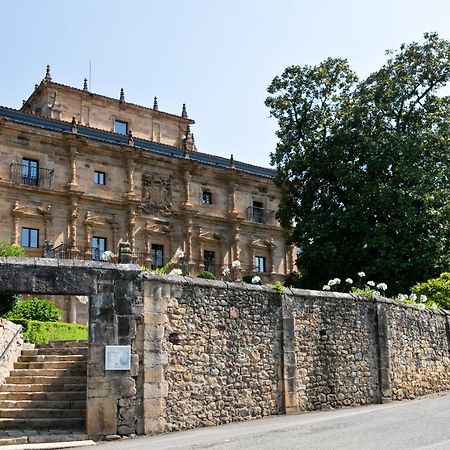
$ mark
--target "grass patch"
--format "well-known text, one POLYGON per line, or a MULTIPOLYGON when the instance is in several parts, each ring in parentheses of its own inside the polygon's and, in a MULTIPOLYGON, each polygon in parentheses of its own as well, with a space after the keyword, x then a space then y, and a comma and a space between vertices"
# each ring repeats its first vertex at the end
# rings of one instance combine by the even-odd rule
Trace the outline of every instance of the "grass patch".
POLYGON ((87 325, 61 322, 42 322, 33 320, 21 319, 14 319, 13 322, 23 326, 22 336, 24 340, 36 344, 47 343, 50 341, 88 340, 88 329, 87 325))

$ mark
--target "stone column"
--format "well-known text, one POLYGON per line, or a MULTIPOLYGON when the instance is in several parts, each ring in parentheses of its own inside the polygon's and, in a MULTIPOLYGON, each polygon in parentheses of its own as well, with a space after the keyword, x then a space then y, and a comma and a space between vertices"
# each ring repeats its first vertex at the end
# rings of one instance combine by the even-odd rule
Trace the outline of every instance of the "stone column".
POLYGON ((274 243, 273 242, 273 238, 270 238, 269 242, 268 243, 268 262, 266 270, 270 273, 275 273, 274 266, 274 250, 276 247, 274 243))
POLYGON ((253 245, 249 245, 249 266, 250 266, 252 271, 256 270, 255 269, 255 249, 253 245))
POLYGON ((76 165, 77 161, 78 153, 76 146, 71 146, 70 149, 70 175, 69 180, 66 185, 66 187, 70 190, 74 190, 78 189, 77 176, 77 170, 76 165))
POLYGON ((202 232, 202 228, 200 227, 199 226, 198 249, 198 257, 199 261, 198 266, 198 270, 201 272, 205 270, 204 260, 203 256, 204 250, 204 240, 201 236, 202 232))
POLYGON ((294 271, 295 265, 295 245, 291 244, 287 246, 287 270, 286 274, 291 273, 294 271))
POLYGON ((88 260, 92 258, 92 250, 91 246, 92 240, 92 234, 93 220, 90 211, 87 211, 86 216, 84 223, 85 229, 85 256, 88 260))
POLYGON ((186 259, 188 263, 187 274, 190 275, 193 273, 194 267, 193 255, 192 236, 193 222, 191 218, 186 219, 186 232, 185 247, 186 259))
POLYGON ((12 221, 12 243, 17 244, 19 244, 20 236, 19 225, 21 213, 18 201, 15 201, 14 205, 11 211, 12 221))
POLYGON ((191 207, 192 205, 190 201, 191 189, 191 174, 188 161, 185 161, 184 172, 184 183, 185 193, 184 206, 187 207, 191 207))
POLYGON ((236 183, 234 179, 233 179, 229 181, 228 186, 228 214, 233 216, 237 215, 236 206, 236 183))
POLYGON ((69 227, 69 251, 74 253, 78 252, 77 243, 77 222, 79 205, 78 204, 78 197, 74 195, 70 195, 70 204, 69 227))
POLYGON ((134 190, 134 177, 135 163, 133 159, 130 151, 127 151, 124 153, 125 157, 126 161, 125 161, 127 181, 128 188, 126 193, 125 196, 127 199, 132 199, 135 197, 134 190))
POLYGON ((135 209, 131 206, 129 206, 127 215, 128 223, 128 230, 127 234, 128 238, 127 238, 133 253, 135 252, 135 235, 136 217, 136 213, 135 209))
POLYGON ((145 266, 147 267, 151 267, 152 263, 151 246, 151 226, 149 221, 147 221, 145 227, 144 232, 144 236, 145 258, 145 266))

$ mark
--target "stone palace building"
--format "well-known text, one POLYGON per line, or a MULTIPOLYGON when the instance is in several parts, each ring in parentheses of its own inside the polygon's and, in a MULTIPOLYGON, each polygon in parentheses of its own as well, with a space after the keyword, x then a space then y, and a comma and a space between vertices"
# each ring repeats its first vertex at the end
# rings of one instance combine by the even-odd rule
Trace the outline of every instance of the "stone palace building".
POLYGON ((21 244, 30 256, 42 256, 44 247, 53 244, 54 256, 82 259, 103 259, 106 250, 116 254, 120 241, 129 241, 136 263, 154 268, 162 266, 179 248, 185 252, 185 273, 192 275, 205 269, 218 275, 235 260, 241 261, 241 274, 258 274, 264 282, 279 280, 295 268, 295 248, 288 244, 289 233, 281 228, 275 217, 281 193, 272 182, 276 172, 270 169, 198 152, 190 128, 195 123, 188 115, 184 104, 180 115, 160 111, 156 97, 152 108, 127 103, 122 89, 119 99, 109 98, 89 91, 86 79, 82 90, 53 82, 48 66, 45 77, 19 110, 0 106, 0 240, 21 244))

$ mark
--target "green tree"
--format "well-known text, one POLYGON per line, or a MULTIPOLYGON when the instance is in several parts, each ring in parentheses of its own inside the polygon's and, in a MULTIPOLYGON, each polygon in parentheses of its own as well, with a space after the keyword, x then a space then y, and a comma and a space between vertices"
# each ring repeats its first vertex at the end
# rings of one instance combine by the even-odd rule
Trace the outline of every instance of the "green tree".
POLYGON ((449 266, 450 213, 449 194, 450 155, 448 150, 450 141, 450 99, 438 94, 450 81, 450 43, 431 33, 425 34, 424 42, 402 45, 398 51, 389 51, 386 65, 359 83, 344 59, 328 59, 317 66, 290 66, 270 84, 266 104, 279 124, 279 142, 271 160, 278 170, 277 183, 282 189, 283 196, 278 214, 283 226, 293 225, 293 240, 301 250, 298 261, 304 287, 319 288, 331 278, 353 276, 362 269, 373 280, 387 283, 391 293, 405 291, 415 283, 437 275, 449 266))

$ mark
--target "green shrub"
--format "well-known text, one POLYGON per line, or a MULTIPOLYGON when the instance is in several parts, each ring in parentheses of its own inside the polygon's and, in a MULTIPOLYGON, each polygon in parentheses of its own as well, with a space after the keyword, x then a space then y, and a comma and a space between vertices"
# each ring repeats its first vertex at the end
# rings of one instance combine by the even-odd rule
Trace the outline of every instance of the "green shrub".
POLYGON ((242 282, 248 284, 252 284, 252 281, 253 275, 245 275, 243 276, 242 277, 242 282))
POLYGON ((5 315, 5 318, 9 320, 18 319, 22 319, 35 320, 45 322, 55 322, 61 319, 61 311, 52 301, 35 298, 31 298, 27 300, 21 300, 14 309, 5 315))
POLYGON ((21 297, 20 295, 11 293, 3 293, 1 294, 0 295, 0 317, 4 317, 5 316, 16 307, 21 297))
POLYGON ((439 307, 450 310, 450 272, 443 272, 438 278, 430 279, 427 281, 416 285, 411 288, 411 291, 419 297, 421 295, 425 295, 429 302, 435 302, 439 307))
POLYGON ((23 326, 23 331, 22 333, 24 340, 37 344, 46 343, 50 341, 82 340, 88 340, 88 326, 81 324, 66 323, 60 322, 44 322, 22 319, 13 319, 12 321, 23 326))
POLYGON ((17 257, 26 256, 25 250, 19 245, 18 244, 14 244, 4 241, 0 241, 0 257, 8 257, 15 256, 17 257))
POLYGON ((214 274, 208 271, 204 271, 199 273, 195 276, 198 278, 208 279, 211 280, 215 280, 216 278, 214 274))
POLYGON ((269 289, 280 294, 284 294, 286 289, 282 282, 278 281, 266 285, 269 289))
POLYGON ((301 280, 301 274, 298 272, 292 272, 288 275, 287 275, 283 283, 285 287, 289 287, 300 288, 302 287, 301 280))

